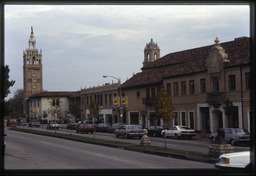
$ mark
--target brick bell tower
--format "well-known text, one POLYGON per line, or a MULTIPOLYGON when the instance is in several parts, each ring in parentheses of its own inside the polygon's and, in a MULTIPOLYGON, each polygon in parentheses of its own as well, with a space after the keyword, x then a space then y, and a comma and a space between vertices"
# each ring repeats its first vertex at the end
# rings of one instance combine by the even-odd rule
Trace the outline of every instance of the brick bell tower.
POLYGON ((28 42, 29 46, 29 48, 24 51, 23 52, 23 73, 24 93, 23 113, 28 116, 28 109, 27 98, 31 96, 32 94, 39 93, 43 91, 43 86, 42 67, 42 50, 38 51, 36 47, 36 41, 33 30, 33 27, 31 27, 31 32, 30 37, 28 42))

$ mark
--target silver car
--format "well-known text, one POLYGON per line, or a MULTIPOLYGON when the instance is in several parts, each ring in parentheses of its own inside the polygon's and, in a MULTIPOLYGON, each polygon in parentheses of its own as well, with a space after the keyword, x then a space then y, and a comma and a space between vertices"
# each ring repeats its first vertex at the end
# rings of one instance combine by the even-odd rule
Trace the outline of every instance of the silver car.
POLYGON ((126 138, 127 139, 131 137, 137 137, 141 138, 143 135, 144 134, 143 129, 141 125, 124 125, 119 128, 114 131, 116 132, 114 132, 116 137, 119 138, 117 137, 122 136, 126 138))
POLYGON ((59 127, 59 124, 56 122, 51 122, 51 123, 47 125, 47 129, 51 129, 49 130, 53 129, 57 129, 58 131, 59 127))
MULTIPOLYGON (((249 132, 245 129, 241 128, 226 128, 224 129, 225 133, 225 140, 226 142, 231 144, 233 146, 238 143, 247 143, 247 145, 250 141, 250 136, 249 132)), ((217 133, 213 133, 209 135, 209 138, 213 144, 214 143, 216 142, 217 133)))

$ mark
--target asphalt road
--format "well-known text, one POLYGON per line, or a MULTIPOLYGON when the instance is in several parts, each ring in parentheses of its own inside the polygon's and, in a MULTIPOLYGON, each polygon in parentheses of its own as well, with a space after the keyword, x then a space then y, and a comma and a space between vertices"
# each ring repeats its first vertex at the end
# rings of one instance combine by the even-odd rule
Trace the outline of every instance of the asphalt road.
POLYGON ((13 131, 7 129, 6 132, 7 135, 5 139, 7 143, 5 155, 5 169, 9 170, 16 169, 178 169, 188 168, 196 169, 194 168, 203 169, 215 169, 213 164, 177 159, 147 154, 120 149, 100 146, 56 138, 32 134, 13 131))
MULTIPOLYGON (((169 139, 166 139, 166 147, 169 148, 187 151, 191 151, 203 153, 208 154, 209 150, 209 145, 212 143, 207 138, 203 140, 197 140, 193 137, 192 140, 182 139, 178 140, 174 139, 167 138, 169 139)), ((95 137, 100 139, 111 140, 116 141, 127 142, 135 144, 139 144, 140 142, 139 138, 126 139, 119 137, 121 138, 116 138, 113 134, 96 132, 96 133, 95 137)), ((164 147, 165 145, 164 139, 161 137, 150 137, 152 147, 153 146, 164 147)), ((57 133, 62 133, 73 134, 91 137, 95 136, 92 134, 77 134, 75 130, 67 130, 62 128, 58 130, 57 129, 57 133)), ((234 146, 234 148, 235 152, 244 151, 249 151, 251 147, 245 146, 234 146)), ((48 131, 44 125, 41 125, 40 128, 34 127, 33 126, 33 130, 43 130, 48 131)), ((28 127, 21 127, 24 128, 30 128, 28 127)), ((53 130, 52 130, 50 131, 55 131, 53 130)))

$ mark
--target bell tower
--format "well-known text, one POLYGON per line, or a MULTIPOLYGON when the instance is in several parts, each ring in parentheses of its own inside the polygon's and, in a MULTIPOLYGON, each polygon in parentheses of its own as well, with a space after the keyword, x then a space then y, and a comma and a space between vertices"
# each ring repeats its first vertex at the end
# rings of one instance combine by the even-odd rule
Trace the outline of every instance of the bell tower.
POLYGON ((157 44, 158 43, 154 43, 152 38, 150 42, 151 43, 147 43, 145 48, 144 49, 144 60, 143 65, 144 67, 146 63, 154 62, 155 61, 160 58, 160 49, 157 44))
POLYGON ((25 100, 33 94, 42 92, 43 91, 42 62, 42 50, 40 50, 40 53, 36 47, 36 41, 33 30, 33 27, 31 27, 31 32, 30 37, 28 42, 29 46, 29 48, 24 51, 23 52, 23 74, 24 92, 24 96, 25 100))

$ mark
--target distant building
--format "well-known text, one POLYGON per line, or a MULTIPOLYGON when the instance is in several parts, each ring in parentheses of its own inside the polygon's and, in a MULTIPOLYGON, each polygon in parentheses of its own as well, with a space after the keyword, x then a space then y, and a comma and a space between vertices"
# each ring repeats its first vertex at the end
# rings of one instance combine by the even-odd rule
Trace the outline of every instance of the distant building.
POLYGON ((26 99, 32 95, 32 94, 39 93, 43 91, 43 83, 42 56, 42 52, 41 49, 40 53, 36 47, 36 41, 33 30, 33 27, 31 27, 31 32, 30 37, 28 42, 29 46, 29 48, 24 51, 23 52, 23 70, 24 98, 24 102, 23 111, 24 115, 28 116, 28 111, 26 99))
POLYGON ((78 104, 80 104, 80 92, 42 92, 40 93, 34 94, 28 98, 27 103, 28 101, 29 117, 30 118, 32 118, 37 119, 41 121, 46 121, 47 119, 47 122, 53 121, 57 120, 56 121, 68 119, 72 121, 76 120, 74 116, 70 113, 70 107, 73 102, 78 101, 78 104))
POLYGON ((250 76, 250 39, 246 37, 242 37, 229 42, 220 43, 217 37, 214 45, 207 46, 168 54, 164 57, 158 58, 159 47, 152 41, 146 45, 144 52, 144 59, 142 72, 138 73, 122 84, 122 88, 123 94, 129 98, 129 106, 125 109, 126 117, 126 123, 131 124, 141 124, 147 127, 158 124, 163 126, 163 122, 158 120, 153 105, 153 99, 156 94, 158 89, 162 86, 166 89, 170 98, 172 99, 173 105, 176 109, 176 117, 172 120, 170 125, 185 125, 199 131, 210 132, 216 132, 218 128, 233 127, 247 128, 250 132, 250 76), (226 114, 226 102, 231 102, 233 105, 231 114, 226 114), (154 56, 152 59, 152 52, 154 56))
POLYGON ((113 106, 113 99, 115 96, 119 96, 119 83, 113 83, 111 84, 107 83, 107 84, 100 86, 93 87, 87 88, 81 90, 81 108, 82 110, 81 115, 81 119, 84 120, 91 120, 94 122, 98 121, 106 123, 111 123, 109 124, 120 122, 120 120, 118 108, 113 106), (97 118, 90 115, 90 105, 92 102, 96 102, 99 108, 100 114, 100 115, 99 119, 95 119, 97 118))

